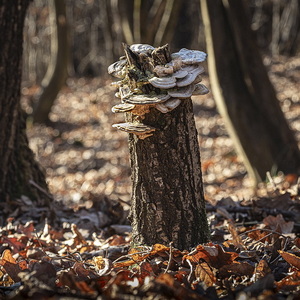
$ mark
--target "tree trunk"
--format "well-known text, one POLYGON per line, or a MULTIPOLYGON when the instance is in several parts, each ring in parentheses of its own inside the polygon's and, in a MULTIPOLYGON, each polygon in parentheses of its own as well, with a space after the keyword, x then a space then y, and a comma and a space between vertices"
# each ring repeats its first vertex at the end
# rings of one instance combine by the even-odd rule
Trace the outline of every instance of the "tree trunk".
MULTIPOLYGON (((145 138, 140 138, 130 132, 129 145, 131 160, 133 188, 132 197, 132 207, 130 217, 133 229, 133 244, 152 245, 156 243, 168 244, 173 242, 174 246, 180 249, 188 249, 200 243, 207 242, 209 237, 209 231, 206 217, 200 161, 200 155, 197 132, 194 119, 192 102, 190 97, 182 100, 180 105, 169 113, 162 113, 155 108, 153 104, 148 105, 137 104, 137 113, 131 112, 126 114, 128 124, 138 124, 142 120, 144 124, 156 128, 154 134, 145 138), (139 114, 141 111, 146 113, 139 114)), ((128 76, 122 81, 126 86, 130 86, 133 92, 138 87, 146 94, 167 92, 153 87, 146 80, 156 65, 164 65, 170 61, 170 54, 167 45, 153 50, 150 54, 131 52, 128 46, 125 50, 128 63, 128 76)))
POLYGON ((143 140, 139 139, 134 135, 130 133, 129 144, 131 159, 133 189, 131 218, 133 229, 133 242, 137 244, 144 244, 151 245, 155 243, 169 244, 172 240, 176 248, 183 249, 188 249, 200 243, 206 242, 209 236, 205 210, 205 204, 200 163, 200 156, 197 131, 195 125, 191 99, 186 99, 173 111, 167 114, 163 114, 153 109, 146 116, 144 123, 160 129, 154 135, 143 140))
POLYGON ((30 0, 20 0, 16 1, 2 0, 0 3, 0 24, 1 32, 6 33, 0 35, 0 93, 0 164, 1 168, 0 175, 0 202, 7 202, 24 194, 39 203, 44 202, 45 196, 40 190, 48 191, 44 175, 35 161, 33 153, 28 146, 28 142, 26 134, 26 129, 25 116, 20 106, 21 65, 22 61, 23 27, 26 10, 29 4, 30 0))
POLYGON ((37 105, 34 110, 33 117, 33 123, 44 123, 48 121, 48 117, 58 93, 64 84, 67 78, 68 60, 69 44, 67 32, 66 7, 64 0, 49 0, 49 10, 50 22, 52 30, 51 37, 51 57, 47 72, 41 84, 41 91, 39 92, 37 105))
POLYGON ((255 43, 255 39, 249 25, 248 18, 243 1, 221 0, 213 1, 201 0, 201 7, 205 30, 207 44, 209 73, 213 93, 220 113, 225 120, 228 131, 233 140, 238 153, 242 156, 249 174, 257 181, 265 179, 266 172, 270 172, 298 173, 300 168, 300 155, 297 143, 292 132, 289 127, 281 109, 274 90, 262 61, 261 56, 255 43))

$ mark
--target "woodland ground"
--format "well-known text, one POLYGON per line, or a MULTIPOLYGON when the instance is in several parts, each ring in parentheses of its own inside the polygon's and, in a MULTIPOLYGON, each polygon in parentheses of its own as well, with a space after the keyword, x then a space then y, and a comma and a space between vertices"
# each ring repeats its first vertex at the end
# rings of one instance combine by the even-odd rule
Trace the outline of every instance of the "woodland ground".
MULTIPOLYGON (((51 126, 30 126, 28 132, 30 144, 47 175, 47 179, 53 198, 66 206, 37 207, 28 197, 17 198, 18 207, 0 229, 0 299, 128 299, 300 299, 300 198, 298 177, 292 174, 285 176, 270 169, 270 181, 253 188, 240 159, 236 154, 211 94, 193 99, 196 122, 198 130, 207 208, 211 229, 211 242, 192 249, 177 250, 171 245, 155 245, 129 249, 130 237, 130 227, 126 219, 130 203, 130 170, 127 143, 127 134, 114 130, 111 125, 123 120, 123 116, 111 114, 111 107, 118 102, 110 85, 112 79, 94 78, 68 79, 67 85, 60 93, 51 113, 51 126), (61 227, 49 226, 42 216, 47 210, 54 210, 61 227)), ((275 59, 264 58, 284 112, 299 141, 300 137, 300 58, 279 57, 275 59)), ((35 87, 23 87, 23 107, 30 114, 32 96, 36 91, 35 87)), ((203 80, 209 88, 208 76, 203 80)), ((9 204, 5 206, 3 211, 9 211, 9 204)))
MULTIPOLYGON (((114 95, 115 89, 110 86, 111 79, 93 78, 68 79, 67 85, 60 94, 53 108, 50 117, 53 127, 39 126, 31 127, 28 131, 31 147, 37 155, 37 158, 46 171, 48 183, 54 198, 68 204, 89 206, 91 201, 98 201, 104 198, 129 202, 131 190, 129 154, 127 143, 127 134, 113 129, 110 125, 124 121, 124 114, 112 114, 111 107, 119 101, 114 95)), ((234 200, 249 199, 255 195, 261 196, 266 194, 266 183, 259 184, 258 189, 253 187, 240 158, 236 155, 232 141, 227 133, 223 120, 218 113, 211 93, 204 96, 193 96, 196 125, 198 130, 205 192, 207 201, 213 202, 230 197, 234 200)), ((265 58, 265 62, 268 67, 271 79, 275 87, 284 112, 300 143, 300 57, 294 58, 279 57, 275 59, 265 58)), ((297 180, 290 175, 284 183, 284 178, 274 170, 269 170, 277 184, 283 183, 286 187, 292 180, 297 180)), ((24 101, 35 89, 23 88, 24 101)), ((209 81, 206 75, 203 82, 209 87, 209 81)))

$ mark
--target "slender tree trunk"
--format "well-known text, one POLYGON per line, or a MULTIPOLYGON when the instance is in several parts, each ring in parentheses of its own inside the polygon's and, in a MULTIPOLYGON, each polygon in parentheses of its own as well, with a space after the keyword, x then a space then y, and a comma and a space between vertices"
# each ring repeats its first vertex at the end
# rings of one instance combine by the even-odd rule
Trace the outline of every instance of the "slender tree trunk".
POLYGON ((51 38, 51 57, 47 72, 41 84, 41 90, 38 96, 38 102, 33 114, 33 122, 38 123, 44 123, 48 121, 48 117, 58 93, 64 84, 67 78, 68 60, 69 44, 67 30, 66 9, 65 0, 49 0, 49 14, 52 31, 51 38))
POLYGON ((249 174, 257 181, 264 180, 267 171, 282 171, 286 173, 298 173, 300 168, 300 155, 297 143, 292 132, 289 127, 281 109, 273 87, 269 79, 256 44, 255 39, 249 25, 248 18, 243 1, 225 0, 210 1, 206 0, 201 0, 201 8, 206 37, 210 78, 213 93, 220 113, 225 120, 230 136, 232 137, 238 153, 242 156, 249 174))
POLYGON ((23 29, 25 14, 30 1, 28 0, 18 0, 14 1, 6 0, 0 1, 0 24, 1 32, 6 34, 0 34, 0 130, 0 202, 6 202, 22 195, 25 195, 38 202, 44 202, 45 197, 37 188, 43 189, 47 192, 47 187, 44 175, 35 161, 33 153, 28 146, 28 142, 26 134, 26 129, 25 116, 21 109, 20 104, 21 67, 22 59, 23 29))

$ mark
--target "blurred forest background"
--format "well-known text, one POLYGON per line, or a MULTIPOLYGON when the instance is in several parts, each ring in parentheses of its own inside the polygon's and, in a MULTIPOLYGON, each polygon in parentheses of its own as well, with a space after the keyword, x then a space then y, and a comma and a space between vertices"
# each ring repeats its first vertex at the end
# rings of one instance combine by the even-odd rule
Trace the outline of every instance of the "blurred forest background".
MULTIPOLYGON (((123 55, 122 43, 148 43, 158 47, 168 42, 173 53, 184 47, 191 49, 206 50, 203 22, 200 9, 200 1, 166 0, 128 0, 124 1, 112 0, 33 0, 27 14, 24 31, 25 39, 23 61, 23 105, 28 115, 32 113, 42 86, 48 85, 56 61, 58 61, 55 78, 61 77, 64 83, 64 87, 56 99, 55 106, 52 101, 51 126, 34 126, 29 128, 30 145, 46 172, 50 190, 57 199, 89 205, 101 198, 129 201, 131 192, 129 158, 127 144, 127 135, 111 129, 111 125, 121 121, 124 117, 111 114, 111 107, 118 102, 114 96, 114 88, 109 87, 111 80, 107 74, 107 67, 123 55), (67 31, 56 28, 54 3, 61 14, 58 20, 61 25, 67 24, 67 31), (62 38, 55 39, 55 31, 62 34, 62 38), (67 70, 66 77, 63 70, 67 70)), ((300 65, 299 59, 300 45, 300 0, 252 0, 246 2, 251 18, 251 25, 282 108, 299 141, 299 89, 297 84, 300 65)), ((193 101, 197 127, 199 131, 203 174, 206 196, 210 200, 218 200, 228 197, 248 198, 254 194, 241 159, 236 153, 223 121, 217 111, 214 99, 211 93, 193 101)), ((209 77, 205 72, 203 80, 209 88, 209 77)))
MULTIPOLYGON (((56 2, 65 7, 68 29, 69 48, 68 69, 69 76, 95 76, 106 75, 107 66, 122 55, 122 41, 129 44, 138 43, 147 43, 157 46, 169 43, 173 52, 185 47, 192 49, 205 49, 205 40, 201 15, 199 1, 167 0, 129 0, 125 1, 111 0, 62 0, 56 2)), ((292 56, 300 52, 300 2, 296 0, 251 0, 247 2, 252 19, 252 28, 256 33, 258 45, 265 54, 276 55, 282 54, 292 56)), ((51 36, 55 22, 48 13, 52 8, 51 1, 41 0, 34 0, 28 12, 24 31, 25 35, 23 81, 25 85, 39 84, 43 78, 50 62, 51 52, 51 36)), ((66 40, 64 46, 68 45, 66 40)))

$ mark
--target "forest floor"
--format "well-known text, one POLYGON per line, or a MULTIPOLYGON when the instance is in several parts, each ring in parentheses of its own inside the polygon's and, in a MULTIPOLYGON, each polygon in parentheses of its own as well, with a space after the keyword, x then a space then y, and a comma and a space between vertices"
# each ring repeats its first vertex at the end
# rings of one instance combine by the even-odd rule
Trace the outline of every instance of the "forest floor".
MULTIPOLYGON (((130 227, 126 218, 129 210, 131 189, 129 156, 126 133, 117 131, 110 126, 123 120, 124 115, 116 115, 111 112, 111 107, 118 102, 110 85, 112 79, 94 78, 68 79, 67 85, 60 93, 51 113, 51 126, 29 126, 28 133, 30 145, 46 172, 50 190, 55 200, 64 205, 47 208, 39 208, 27 197, 18 198, 19 207, 0 229, 0 300, 9 295, 10 299, 204 299, 265 299, 300 299, 300 198, 298 177, 293 174, 283 175, 271 169, 269 180, 254 188, 240 159, 236 154, 222 119, 218 113, 211 93, 205 96, 193 97, 194 109, 199 138, 205 194, 211 231, 211 242, 192 249, 176 249, 170 245, 155 245, 129 249, 130 241, 130 227), (49 209, 54 209, 61 227, 50 226, 41 216, 49 209)), ((284 113, 300 142, 300 58, 279 57, 275 59, 264 58, 284 113)), ((31 112, 30 98, 36 91, 35 87, 22 89, 24 110, 31 112)), ((209 87, 208 77, 204 76, 204 83, 209 87)))
MULTIPOLYGON (((111 107, 120 101, 114 96, 115 88, 110 86, 111 79, 93 78, 95 79, 80 78, 78 79, 69 79, 66 86, 59 95, 50 115, 52 126, 33 126, 28 131, 30 145, 36 154, 39 161, 46 171, 49 188, 55 199, 71 205, 88 206, 93 202, 106 198, 113 200, 129 201, 131 190, 129 153, 127 143, 128 135, 111 127, 112 124, 124 121, 124 114, 115 114, 111 113, 111 107)), ((203 96, 193 96, 194 109, 197 129, 199 134, 199 138, 204 186, 207 201, 214 203, 222 199, 230 197, 234 200, 250 199, 254 196, 265 196, 269 187, 273 189, 272 184, 261 183, 258 187, 253 188, 253 184, 249 178, 242 162, 234 150, 232 141, 228 135, 224 122, 217 111, 216 106, 211 93, 203 96)), ((300 58, 287 58, 282 56, 275 59, 264 58, 271 78, 285 114, 300 143, 300 58)), ((298 179, 292 176, 285 178, 274 170, 270 170, 275 183, 287 187, 298 179)), ((23 93, 25 100, 33 91, 23 87, 23 93)), ((204 84, 210 87, 208 77, 204 76, 204 84)), ((31 106, 24 106, 30 111, 31 106)))

